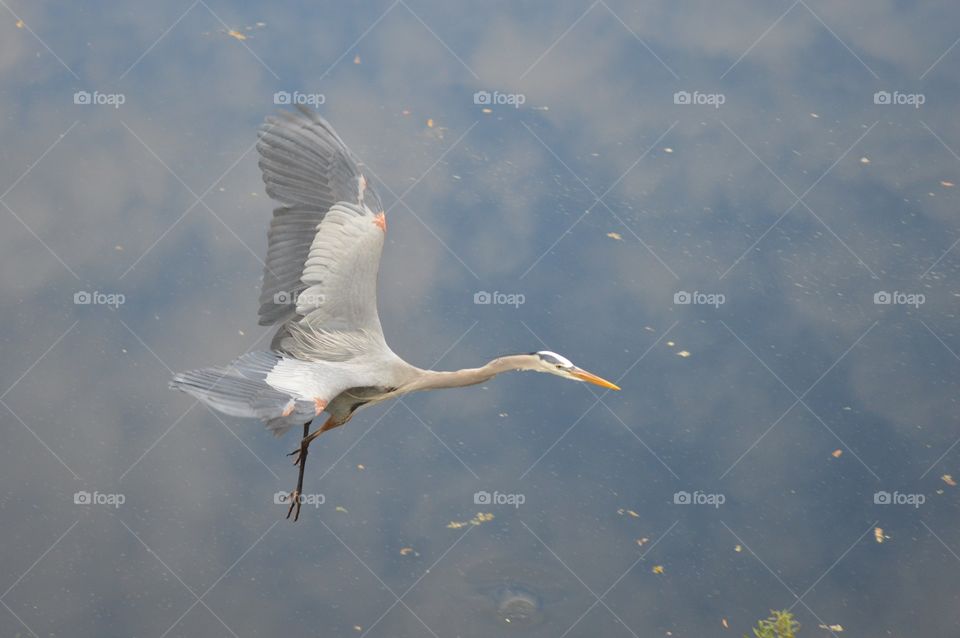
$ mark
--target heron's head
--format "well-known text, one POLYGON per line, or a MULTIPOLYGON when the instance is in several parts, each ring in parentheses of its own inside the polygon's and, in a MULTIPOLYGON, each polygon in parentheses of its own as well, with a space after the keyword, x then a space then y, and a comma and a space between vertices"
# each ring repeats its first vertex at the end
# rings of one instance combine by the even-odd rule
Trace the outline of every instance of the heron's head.
POLYGON ((571 380, 591 383, 608 389, 621 390, 617 385, 598 376, 577 367, 572 362, 561 355, 550 351, 539 351, 529 355, 537 358, 534 369, 540 372, 545 372, 571 380))

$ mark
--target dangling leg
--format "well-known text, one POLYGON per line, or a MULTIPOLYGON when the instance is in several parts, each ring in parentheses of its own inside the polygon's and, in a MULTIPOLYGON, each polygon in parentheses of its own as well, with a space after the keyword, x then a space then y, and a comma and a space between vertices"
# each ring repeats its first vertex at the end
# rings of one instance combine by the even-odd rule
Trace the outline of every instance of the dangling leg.
POLYGON ((290 495, 290 506, 286 518, 289 519, 295 508, 296 510, 294 521, 298 521, 301 505, 301 497, 305 467, 305 462, 307 454, 309 442, 308 440, 309 428, 312 422, 312 420, 304 424, 303 429, 303 436, 300 449, 293 453, 299 453, 294 465, 300 464, 297 487, 290 495))
POLYGON ((294 466, 299 466, 299 471, 297 487, 290 495, 291 501, 287 516, 288 520, 295 509, 294 522, 298 520, 301 507, 301 499, 306 460, 310 443, 320 435, 329 430, 343 425, 346 421, 337 421, 331 416, 322 427, 312 433, 309 433, 309 427, 312 421, 308 422, 304 425, 304 434, 299 448, 288 454, 290 456, 296 455, 294 462, 294 466))

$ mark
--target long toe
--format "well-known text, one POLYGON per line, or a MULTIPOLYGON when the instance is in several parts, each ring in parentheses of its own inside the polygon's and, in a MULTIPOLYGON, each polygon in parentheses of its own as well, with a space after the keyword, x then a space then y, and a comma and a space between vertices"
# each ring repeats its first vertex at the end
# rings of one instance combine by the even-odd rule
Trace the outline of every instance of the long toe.
MULTIPOLYGON (((289 519, 296 506, 297 512, 297 518, 299 515, 299 510, 300 496, 299 491, 295 490, 289 494, 290 506, 287 513, 286 518, 289 519)), ((294 520, 297 521, 296 517, 294 520)))

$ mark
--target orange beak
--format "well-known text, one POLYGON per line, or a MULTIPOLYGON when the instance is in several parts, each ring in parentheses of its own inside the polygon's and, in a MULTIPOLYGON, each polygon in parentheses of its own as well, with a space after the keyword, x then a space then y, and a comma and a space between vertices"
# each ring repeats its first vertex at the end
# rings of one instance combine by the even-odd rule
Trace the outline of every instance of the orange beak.
POLYGON ((578 368, 571 370, 570 374, 580 380, 587 382, 606 388, 619 391, 621 388, 615 384, 589 372, 578 368))

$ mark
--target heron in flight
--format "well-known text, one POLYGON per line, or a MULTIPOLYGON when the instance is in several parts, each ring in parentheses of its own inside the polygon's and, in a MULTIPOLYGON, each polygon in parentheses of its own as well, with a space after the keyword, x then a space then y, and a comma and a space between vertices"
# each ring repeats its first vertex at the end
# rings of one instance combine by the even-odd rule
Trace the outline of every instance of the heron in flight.
POLYGON ((280 325, 268 351, 248 352, 226 366, 176 373, 170 385, 231 416, 260 418, 277 437, 300 425, 304 433, 298 449, 290 453, 299 469, 297 488, 290 493, 287 517, 299 518, 308 447, 321 434, 345 424, 360 408, 417 391, 467 386, 485 382, 503 372, 526 369, 619 390, 615 384, 579 368, 561 355, 548 351, 502 356, 476 368, 447 371, 423 370, 402 360, 386 344, 377 311, 377 273, 387 227, 384 209, 360 162, 323 117, 302 107, 299 112, 286 112, 267 118, 259 130, 259 165, 268 195, 278 203, 270 224, 259 311, 259 325, 280 325), (325 411, 329 418, 311 433, 310 426, 325 411))

